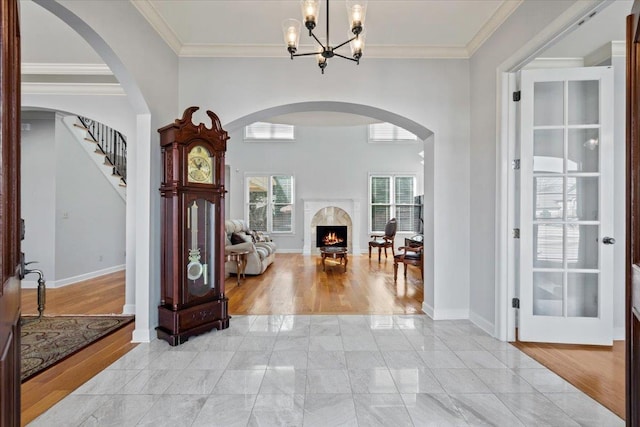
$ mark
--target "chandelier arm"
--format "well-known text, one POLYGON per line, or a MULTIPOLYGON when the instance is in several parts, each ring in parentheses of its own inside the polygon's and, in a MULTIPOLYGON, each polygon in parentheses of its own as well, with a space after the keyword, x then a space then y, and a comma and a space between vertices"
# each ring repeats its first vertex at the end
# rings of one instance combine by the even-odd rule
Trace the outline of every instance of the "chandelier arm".
POLYGON ((325 50, 325 46, 322 43, 311 30, 310 33, 310 34, 321 47, 325 50))
POLYGON ((298 53, 291 55, 294 57, 303 56, 318 55, 318 52, 309 52, 307 53, 298 53))
POLYGON ((355 62, 359 62, 359 61, 353 58, 342 55, 334 52, 334 56, 337 56, 342 58, 345 59, 355 62))
POLYGON ((335 50, 349 43, 357 38, 357 36, 355 36, 350 39, 338 45, 333 48, 335 50))

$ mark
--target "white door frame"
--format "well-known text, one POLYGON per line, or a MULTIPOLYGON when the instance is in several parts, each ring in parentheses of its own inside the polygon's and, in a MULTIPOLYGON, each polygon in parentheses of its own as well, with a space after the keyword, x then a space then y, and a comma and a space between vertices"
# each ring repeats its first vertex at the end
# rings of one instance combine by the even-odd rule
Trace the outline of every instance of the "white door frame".
POLYGON ((512 156, 515 149, 516 123, 515 105, 511 98, 515 85, 515 73, 520 70, 549 46, 577 27, 577 23, 589 19, 589 15, 611 4, 605 0, 595 0, 575 3, 543 30, 496 68, 496 105, 497 129, 496 154, 497 158, 496 177, 495 269, 495 313, 494 336, 502 341, 514 341, 516 324, 515 309, 511 308, 511 300, 514 296, 515 288, 514 279, 516 265, 511 232, 514 222, 513 214, 516 201, 511 194, 514 186, 511 164, 512 156))

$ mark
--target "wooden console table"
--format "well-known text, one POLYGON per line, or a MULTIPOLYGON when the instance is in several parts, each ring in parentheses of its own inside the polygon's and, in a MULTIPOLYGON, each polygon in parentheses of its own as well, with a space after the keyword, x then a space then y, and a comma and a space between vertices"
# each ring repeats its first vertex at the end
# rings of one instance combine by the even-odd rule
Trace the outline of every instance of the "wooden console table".
POLYGON ((244 250, 231 250, 225 253, 225 261, 231 261, 236 262, 236 267, 237 285, 240 286, 240 278, 242 274, 243 279, 246 279, 245 270, 247 262, 247 256, 249 253, 249 251, 244 250))
POLYGON ((346 272, 348 262, 348 258, 347 256, 348 252, 347 248, 343 247, 321 247, 320 251, 322 259, 322 263, 323 271, 325 271, 325 259, 328 257, 339 260, 342 266, 344 259, 344 271, 346 272))

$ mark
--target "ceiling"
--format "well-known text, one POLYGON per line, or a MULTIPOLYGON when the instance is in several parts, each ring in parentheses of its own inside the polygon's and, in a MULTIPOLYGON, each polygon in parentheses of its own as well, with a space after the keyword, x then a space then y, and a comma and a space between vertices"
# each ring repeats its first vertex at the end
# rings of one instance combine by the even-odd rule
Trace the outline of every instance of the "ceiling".
MULTIPOLYGON (((300 0, 130 0, 171 48, 181 57, 288 57, 280 26, 283 20, 289 18, 301 19, 300 0)), ((369 0, 365 24, 366 42, 363 60, 370 58, 469 58, 523 1, 515 0, 369 0)), ((82 38, 59 19, 30 0, 21 0, 21 17, 23 82, 50 82, 117 83, 99 56, 82 38)), ((549 48, 540 56, 553 58, 570 57, 584 57, 612 40, 625 40, 623 21, 631 8, 632 0, 616 0, 583 25, 549 48)), ((344 0, 330 2, 330 28, 333 45, 346 40, 348 35, 347 13, 344 0)), ((277 118, 282 122, 313 125, 320 123, 339 125, 361 121, 335 113, 324 117, 314 113, 277 118)), ((322 2, 317 34, 324 41, 326 3, 322 2)), ((302 33, 299 52, 316 49, 302 33)), ((350 54, 346 45, 344 54, 350 54)))

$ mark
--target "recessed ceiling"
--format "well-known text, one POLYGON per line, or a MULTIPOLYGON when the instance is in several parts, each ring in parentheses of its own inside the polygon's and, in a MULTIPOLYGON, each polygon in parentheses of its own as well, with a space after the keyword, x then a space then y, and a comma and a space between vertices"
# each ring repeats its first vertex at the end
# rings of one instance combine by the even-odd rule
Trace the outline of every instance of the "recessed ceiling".
MULTIPOLYGON (((234 56, 287 57, 280 24, 287 18, 302 19, 299 0, 215 0, 204 1, 182 0, 137 0, 132 2, 172 48, 181 56, 234 56)), ((365 50, 367 57, 469 57, 504 21, 520 4, 522 0, 369 0, 365 22, 366 44, 365 50)), ((330 29, 332 44, 339 43, 347 39, 349 33, 345 0, 330 1, 330 29)), ((316 33, 319 38, 324 41, 326 20, 326 2, 322 2, 316 33)), ((310 38, 303 34, 301 46, 315 47, 310 38)))

